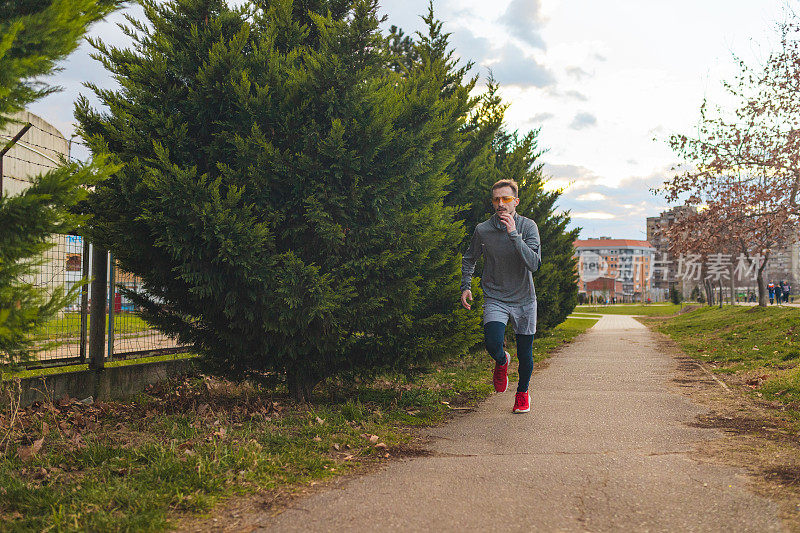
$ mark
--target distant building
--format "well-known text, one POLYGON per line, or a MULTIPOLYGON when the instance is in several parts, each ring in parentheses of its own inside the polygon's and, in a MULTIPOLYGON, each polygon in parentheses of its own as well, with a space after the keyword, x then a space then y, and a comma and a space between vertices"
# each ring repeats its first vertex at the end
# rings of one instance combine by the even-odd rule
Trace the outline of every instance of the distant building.
MULTIPOLYGON (((32 126, 10 149, 3 157, 2 166, 2 193, 11 196, 19 195, 28 188, 33 177, 58 167, 68 156, 69 142, 60 131, 40 117, 27 111, 23 111, 12 116, 16 122, 8 123, 4 129, 0 129, 0 148, 10 140, 29 122, 32 126)), ((34 285, 50 287, 63 285, 68 289, 82 279, 83 261, 83 240, 81 236, 73 235, 52 235, 52 241, 56 245, 45 252, 38 274, 31 281, 34 285)), ((71 310, 74 305, 66 309, 71 310)))
POLYGON ((622 280, 610 277, 600 277, 584 284, 586 297, 591 297, 591 301, 598 302, 598 301, 613 302, 625 302, 625 297, 622 280))
MULTIPOLYGON (((669 252, 669 240, 665 232, 680 218, 697 212, 693 206, 677 206, 654 217, 647 217, 647 239, 656 250, 656 259, 652 282, 653 292, 658 293, 662 291, 666 294, 668 289, 674 287, 681 291, 684 297, 688 297, 693 289, 701 283, 700 278, 677 277, 679 260, 669 252)), ((767 283, 773 280, 776 284, 783 280, 791 284, 793 294, 800 288, 800 231, 798 231, 792 241, 784 247, 772 249, 763 275, 767 283)), ((757 293, 757 286, 754 274, 750 276, 736 275, 733 283, 735 292, 741 299, 757 293)), ((738 260, 739 253, 731 250, 720 250, 734 266, 738 260)), ((723 276, 723 290, 730 294, 729 282, 724 281, 730 278, 726 272, 723 276)))
POLYGON ((2 174, 2 194, 16 195, 28 188, 31 177, 43 173, 60 165, 62 158, 67 158, 69 149, 69 142, 59 130, 35 114, 24 111, 14 115, 13 119, 17 121, 6 124, 5 128, 0 131, 0 147, 4 146, 10 140, 21 130, 24 124, 30 122, 32 126, 3 157, 2 174))
POLYGON ((651 243, 655 250, 656 255, 655 259, 657 267, 653 269, 652 284, 653 292, 657 294, 659 300, 666 299, 670 288, 677 282, 677 287, 686 298, 693 288, 684 283, 681 279, 676 278, 677 268, 677 260, 669 251, 670 242, 666 232, 676 221, 686 216, 697 213, 696 209, 692 206, 677 206, 661 213, 659 216, 647 217, 646 221, 647 229, 647 241, 651 243))
POLYGON ((578 261, 579 277, 579 294, 583 294, 587 298, 591 296, 609 299, 616 297, 618 301, 632 302, 645 301, 649 298, 655 301, 651 292, 651 279, 655 250, 652 244, 647 241, 628 239, 612 239, 608 236, 583 240, 575 240, 574 245, 578 261), (603 278, 621 283, 621 288, 616 283, 604 282, 603 278))
POLYGON ((797 231, 790 243, 783 247, 771 250, 764 272, 764 278, 767 283, 774 281, 777 285, 781 281, 789 282, 793 294, 797 294, 799 289, 798 285, 800 282, 800 231, 797 231))

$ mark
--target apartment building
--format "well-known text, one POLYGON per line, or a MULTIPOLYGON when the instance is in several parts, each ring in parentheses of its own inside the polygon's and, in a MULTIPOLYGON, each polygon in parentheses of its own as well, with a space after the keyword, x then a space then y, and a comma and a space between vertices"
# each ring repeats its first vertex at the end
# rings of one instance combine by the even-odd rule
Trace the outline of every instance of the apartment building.
POLYGON ((647 241, 628 239, 613 239, 609 237, 600 237, 574 241, 579 272, 579 294, 610 299, 614 297, 618 301, 630 302, 645 301, 649 298, 654 300, 651 283, 655 252, 654 246, 647 241), (621 293, 618 285, 609 280, 621 282, 621 293))
POLYGON ((798 231, 790 242, 786 246, 771 250, 764 272, 766 283, 773 282, 778 283, 782 281, 789 283, 792 288, 792 294, 796 294, 800 288, 797 284, 800 284, 800 231, 798 231))
POLYGON ((661 212, 659 216, 647 217, 646 221, 647 235, 647 241, 651 243, 655 250, 655 258, 658 268, 654 269, 652 280, 652 290, 658 295, 658 299, 666 299, 670 288, 676 287, 687 297, 693 286, 676 277, 677 269, 677 260, 669 251, 669 239, 665 233, 678 219, 698 212, 694 206, 677 206, 666 211, 661 212))

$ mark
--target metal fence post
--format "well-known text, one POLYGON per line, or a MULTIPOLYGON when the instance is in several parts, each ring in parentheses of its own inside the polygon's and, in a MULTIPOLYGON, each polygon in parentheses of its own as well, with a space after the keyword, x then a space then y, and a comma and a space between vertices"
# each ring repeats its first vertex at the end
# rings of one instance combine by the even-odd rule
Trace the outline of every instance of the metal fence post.
POLYGON ((90 273, 89 267, 90 257, 90 245, 87 238, 84 235, 83 240, 82 269, 82 279, 84 283, 81 289, 80 312, 80 342, 79 351, 81 364, 86 363, 87 352, 88 328, 88 310, 89 290, 88 281, 90 273))
POLYGON ((91 311, 89 329, 89 368, 97 370, 104 368, 105 337, 105 312, 106 293, 108 262, 108 253, 98 246, 92 245, 92 270, 91 297, 91 311))
POLYGON ((115 299, 115 270, 113 253, 109 252, 109 267, 108 301, 108 342, 107 359, 110 360, 113 358, 114 351, 115 299))

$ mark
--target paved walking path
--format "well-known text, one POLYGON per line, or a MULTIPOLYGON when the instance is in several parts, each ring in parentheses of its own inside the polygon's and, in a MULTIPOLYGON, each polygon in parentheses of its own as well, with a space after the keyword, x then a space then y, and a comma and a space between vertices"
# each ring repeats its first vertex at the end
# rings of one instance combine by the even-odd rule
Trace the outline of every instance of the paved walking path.
POLYGON ((340 486, 299 499, 287 510, 262 525, 269 531, 772 531, 781 531, 776 505, 747 491, 744 473, 732 468, 696 462, 686 454, 705 441, 720 437, 718 431, 688 426, 702 410, 668 386, 677 366, 670 356, 659 351, 655 336, 629 316, 605 315, 592 329, 562 350, 531 382, 532 410, 527 416, 511 414, 514 390, 492 396, 476 410, 430 432, 433 455, 396 461, 377 473, 352 479, 340 486))

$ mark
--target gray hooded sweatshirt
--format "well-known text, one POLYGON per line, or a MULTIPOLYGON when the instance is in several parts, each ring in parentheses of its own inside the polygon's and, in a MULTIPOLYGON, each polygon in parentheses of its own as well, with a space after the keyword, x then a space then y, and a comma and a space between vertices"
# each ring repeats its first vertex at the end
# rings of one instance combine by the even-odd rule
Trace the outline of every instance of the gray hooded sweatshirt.
POLYGON ((471 286, 471 280, 477 261, 483 253, 485 258, 481 284, 485 299, 496 300, 515 306, 528 304, 536 300, 536 296, 532 276, 541 266, 541 251, 538 227, 534 221, 518 214, 514 214, 516 230, 509 233, 495 212, 491 218, 477 225, 468 250, 463 256, 461 291, 468 290, 471 286))

